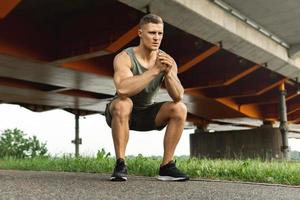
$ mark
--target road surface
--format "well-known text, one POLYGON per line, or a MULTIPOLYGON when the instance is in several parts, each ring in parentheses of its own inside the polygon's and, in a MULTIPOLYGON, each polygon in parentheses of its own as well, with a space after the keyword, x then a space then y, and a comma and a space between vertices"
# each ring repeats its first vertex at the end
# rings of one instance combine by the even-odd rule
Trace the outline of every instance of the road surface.
POLYGON ((279 199, 286 200, 300 200, 300 187, 260 184, 256 184, 222 181, 214 181, 194 179, 187 182, 161 182, 152 177, 147 177, 129 176, 128 182, 109 182, 109 174, 78 173, 58 172, 14 171, 16 170, 0 170, 0 200, 11 199, 29 200, 34 199, 40 200, 55 199, 67 200, 70 199, 90 200, 97 199, 128 199, 132 200, 151 199, 157 200, 162 199, 179 199, 177 200, 194 199, 228 200, 232 199, 251 200, 275 200, 279 199))

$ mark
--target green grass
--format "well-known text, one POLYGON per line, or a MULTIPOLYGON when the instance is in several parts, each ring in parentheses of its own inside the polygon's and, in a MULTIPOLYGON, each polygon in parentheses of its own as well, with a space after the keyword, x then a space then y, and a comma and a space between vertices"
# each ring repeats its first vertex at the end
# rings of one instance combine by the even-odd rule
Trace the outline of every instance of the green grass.
MULTIPOLYGON (((179 168, 193 178, 217 179, 226 180, 234 180, 255 182, 272 183, 295 185, 300 185, 300 163, 295 162, 281 161, 242 160, 223 160, 199 159, 193 158, 191 159, 178 157, 180 158, 176 158, 178 168, 179 168)), ((20 159, 8 158, 0 159, 0 169, 36 170, 51 171, 85 172, 96 173, 111 173, 115 163, 115 159, 103 154, 96 158, 88 157, 83 157, 75 158, 70 156, 25 159, 20 159)), ((134 175, 153 176, 157 175, 161 159, 157 157, 148 157, 138 156, 136 157, 130 156, 126 160, 130 174, 134 175)))

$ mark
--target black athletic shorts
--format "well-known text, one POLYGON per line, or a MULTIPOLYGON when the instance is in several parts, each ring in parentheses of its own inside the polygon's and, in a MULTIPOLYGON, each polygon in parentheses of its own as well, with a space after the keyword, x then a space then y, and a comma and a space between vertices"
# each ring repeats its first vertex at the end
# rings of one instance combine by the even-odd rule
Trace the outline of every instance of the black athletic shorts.
MULTIPOLYGON (((129 121, 129 128, 130 130, 143 131, 157 130, 161 130, 167 125, 164 125, 160 127, 156 127, 155 124, 155 118, 161 107, 165 102, 158 102, 160 103, 155 103, 143 109, 139 108, 138 109, 134 107, 133 108, 129 121)), ((111 127, 112 120, 112 116, 110 112, 109 113, 109 109, 111 102, 106 105, 105 113, 106 121, 109 127, 111 127)))

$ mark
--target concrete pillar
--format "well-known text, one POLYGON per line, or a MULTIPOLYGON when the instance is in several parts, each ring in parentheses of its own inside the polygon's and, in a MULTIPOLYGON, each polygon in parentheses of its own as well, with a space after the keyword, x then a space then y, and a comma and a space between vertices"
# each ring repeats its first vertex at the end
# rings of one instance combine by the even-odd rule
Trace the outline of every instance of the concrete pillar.
POLYGON ((198 131, 195 133, 190 135, 190 155, 193 157, 222 158, 233 159, 260 158, 269 160, 270 159, 282 159, 282 153, 280 147, 282 146, 281 133, 279 128, 265 127, 261 127, 259 128, 244 130, 220 131, 209 133, 211 132, 202 132, 198 131))
POLYGON ((71 142, 75 144, 75 156, 78 157, 79 155, 79 145, 82 144, 82 140, 83 139, 79 138, 79 114, 75 114, 75 139, 71 142))
POLYGON ((287 114, 286 101, 285 97, 287 93, 285 87, 284 83, 282 83, 279 88, 280 94, 279 108, 280 124, 279 128, 281 132, 282 140, 282 145, 281 150, 283 154, 283 158, 286 159, 290 158, 289 157, 289 153, 288 138, 288 133, 287 114))

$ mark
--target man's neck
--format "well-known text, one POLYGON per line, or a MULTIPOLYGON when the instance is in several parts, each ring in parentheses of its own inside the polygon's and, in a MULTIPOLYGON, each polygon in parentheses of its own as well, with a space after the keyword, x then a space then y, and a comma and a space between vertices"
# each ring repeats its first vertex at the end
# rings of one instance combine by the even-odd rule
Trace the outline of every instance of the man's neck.
POLYGON ((157 50, 153 50, 147 49, 144 47, 140 45, 138 47, 137 45, 136 52, 138 53, 139 57, 145 61, 149 61, 153 59, 155 57, 156 59, 157 50))

